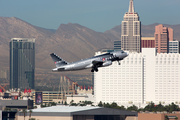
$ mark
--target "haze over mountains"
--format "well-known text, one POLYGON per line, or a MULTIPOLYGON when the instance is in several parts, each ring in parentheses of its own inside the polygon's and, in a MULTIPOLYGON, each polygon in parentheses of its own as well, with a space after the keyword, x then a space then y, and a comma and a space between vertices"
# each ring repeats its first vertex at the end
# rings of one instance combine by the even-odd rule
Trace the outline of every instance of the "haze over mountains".
MULTIPOLYGON (((36 43, 35 41, 36 47, 36 71, 46 71, 51 72, 51 69, 55 66, 49 55, 50 53, 54 52, 68 62, 72 62, 81 59, 85 59, 85 58, 94 56, 95 52, 104 48, 113 48, 113 40, 119 40, 121 35, 121 29, 120 25, 116 26, 110 30, 103 33, 95 31, 81 25, 75 23, 61 24, 57 30, 53 30, 41 28, 30 24, 17 18, 13 17, 9 18, 10 17, 0 17, 0 59, 0 67, 3 69, 9 69, 9 43, 12 38, 36 38, 36 43)), ((158 23, 150 25, 142 25, 142 36, 153 37, 154 33, 155 25, 158 25, 158 23)), ((169 27, 173 28, 174 32, 174 38, 180 41, 180 25, 164 25, 165 27, 169 27)))

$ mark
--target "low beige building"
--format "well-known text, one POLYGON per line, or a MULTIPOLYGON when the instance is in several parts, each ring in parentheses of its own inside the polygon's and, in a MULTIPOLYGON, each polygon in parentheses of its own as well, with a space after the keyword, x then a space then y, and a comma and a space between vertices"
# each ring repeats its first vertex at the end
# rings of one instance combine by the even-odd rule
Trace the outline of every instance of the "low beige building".
POLYGON ((81 101, 86 101, 86 98, 88 98, 88 96, 84 94, 82 95, 66 95, 67 99, 67 104, 71 104, 69 103, 73 100, 74 103, 80 103, 80 101, 83 102, 81 101))
MULTIPOLYGON (((107 108, 98 107, 88 106, 83 107, 77 106, 53 106, 51 107, 47 107, 43 108, 33 109, 31 114, 31 118, 35 118, 37 120, 101 120, 105 119, 126 120, 137 120, 137 112, 132 112, 123 110, 107 108)), ((18 112, 16 115, 16 120, 29 120, 30 117, 29 116, 30 112, 28 110, 26 114, 25 112, 25 118, 23 112, 18 112)))
POLYGON ((71 91, 66 92, 64 93, 65 92, 62 93, 58 91, 35 91, 31 94, 33 94, 33 96, 32 100, 34 101, 34 105, 35 105, 36 93, 37 92, 42 92, 42 103, 45 104, 51 103, 53 102, 60 103, 58 102, 63 103, 66 101, 66 95, 73 95, 73 92, 71 91))
POLYGON ((138 120, 166 120, 164 119, 171 120, 180 120, 180 112, 178 111, 176 111, 172 113, 162 112, 155 112, 157 113, 153 112, 143 113, 138 113, 138 120))

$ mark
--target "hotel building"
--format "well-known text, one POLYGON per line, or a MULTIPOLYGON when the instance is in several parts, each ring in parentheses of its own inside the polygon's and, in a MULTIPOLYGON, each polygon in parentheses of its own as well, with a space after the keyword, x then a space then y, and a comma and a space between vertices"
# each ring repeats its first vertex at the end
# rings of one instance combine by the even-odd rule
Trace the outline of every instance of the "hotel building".
POLYGON ((129 11, 125 13, 124 18, 123 22, 122 20, 121 31, 121 46, 122 50, 124 50, 136 52, 141 52, 141 22, 139 21, 139 17, 137 13, 134 11, 133 0, 130 0, 129 11))
POLYGON ((35 39, 33 38, 12 38, 10 42, 10 88, 19 88, 23 89, 28 88, 34 89, 34 81, 35 63, 35 39))
POLYGON ((173 30, 174 29, 165 27, 161 24, 156 26, 155 27, 155 35, 154 33, 155 39, 155 46, 157 49, 158 53, 169 53, 169 47, 168 49, 169 45, 169 41, 173 41, 173 30))
MULTIPOLYGON (((111 66, 100 68, 99 67, 99 71, 94 73, 94 90, 95 104, 97 104, 101 101, 106 103, 110 103, 115 102, 120 105, 125 105, 130 106, 130 104, 134 104, 138 105, 147 104, 152 101, 158 104, 161 102, 165 104, 169 104, 173 102, 176 103, 180 103, 180 54, 176 53, 160 53, 160 54, 156 52, 156 48, 142 48, 142 53, 130 52, 128 57, 121 61, 121 65, 114 61, 111 66)), ((100 52, 97 52, 96 55, 101 54, 100 52)))

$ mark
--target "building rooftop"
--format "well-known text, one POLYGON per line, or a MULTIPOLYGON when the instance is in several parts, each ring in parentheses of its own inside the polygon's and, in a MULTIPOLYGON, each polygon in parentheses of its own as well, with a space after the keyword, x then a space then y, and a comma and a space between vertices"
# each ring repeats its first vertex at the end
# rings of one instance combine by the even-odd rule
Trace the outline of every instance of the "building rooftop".
POLYGON ((155 37, 141 37, 141 40, 155 40, 155 37))
MULTIPOLYGON (((52 106, 50 107, 40 108, 36 109, 32 109, 32 111, 31 115, 34 116, 65 116, 82 115, 120 115, 133 116, 137 116, 137 112, 132 112, 124 110, 108 108, 99 107, 89 106, 81 106, 83 107, 79 106, 52 106)), ((20 112, 18 112, 17 115, 22 116, 23 116, 22 111, 20 112)), ((27 111, 28 116, 29 115, 29 111, 27 111)))
POLYGON ((35 38, 11 38, 11 41, 22 42, 35 42, 35 38))
POLYGON ((78 106, 54 106, 50 107, 47 107, 43 108, 33 109, 32 112, 65 112, 63 113, 68 112, 75 112, 79 111, 90 110, 100 108, 100 107, 86 106, 82 107, 78 106))

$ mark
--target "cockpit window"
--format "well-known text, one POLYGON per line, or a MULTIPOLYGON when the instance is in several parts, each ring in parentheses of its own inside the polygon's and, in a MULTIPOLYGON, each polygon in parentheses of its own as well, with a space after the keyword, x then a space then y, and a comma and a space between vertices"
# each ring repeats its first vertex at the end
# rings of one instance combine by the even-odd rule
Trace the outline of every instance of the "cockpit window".
POLYGON ((123 53, 124 53, 124 51, 120 52, 123 53))

